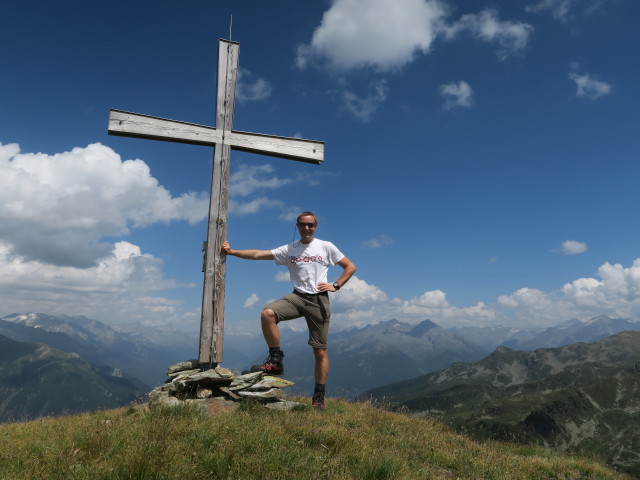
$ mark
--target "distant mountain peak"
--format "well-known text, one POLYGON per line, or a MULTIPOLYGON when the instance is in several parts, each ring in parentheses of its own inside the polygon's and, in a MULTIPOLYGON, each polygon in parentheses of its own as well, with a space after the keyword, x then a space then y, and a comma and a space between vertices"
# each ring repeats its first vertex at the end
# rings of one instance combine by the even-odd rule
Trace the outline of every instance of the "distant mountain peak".
POLYGON ((35 313, 21 314, 14 313, 14 314, 9 315, 1 318, 3 320, 16 323, 23 322, 27 320, 33 320, 37 318, 38 314, 35 313))
POLYGON ((599 315, 583 322, 585 325, 589 325, 604 322, 611 322, 612 318, 606 315, 599 315))
POLYGON ((420 323, 415 326, 412 330, 408 332, 408 335, 417 338, 421 337, 430 330, 434 328, 441 328, 437 324, 427 319, 420 323))

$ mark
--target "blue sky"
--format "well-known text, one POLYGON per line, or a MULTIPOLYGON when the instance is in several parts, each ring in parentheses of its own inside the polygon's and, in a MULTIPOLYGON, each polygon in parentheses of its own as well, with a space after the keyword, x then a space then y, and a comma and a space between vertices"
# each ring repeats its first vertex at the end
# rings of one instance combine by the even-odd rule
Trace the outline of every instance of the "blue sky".
MULTIPOLYGON (((640 319, 640 228, 637 221, 640 138, 639 123, 638 1, 618 0, 435 1, 431 0, 238 1, 234 2, 26 1, 2 4, 0 112, 0 315, 31 311, 85 315, 115 324, 167 324, 190 330, 198 329, 202 279, 200 247, 205 238, 212 148, 107 136, 108 109, 113 108, 205 125, 214 125, 218 38, 231 38, 240 43, 240 74, 234 122, 237 130, 326 141, 325 162, 318 166, 238 152, 232 152, 229 239, 234 248, 273 248, 293 240, 295 214, 312 209, 320 218, 316 237, 333 241, 359 268, 354 279, 333 298, 332 328, 338 329, 395 319, 415 323, 428 318, 445 327, 468 325, 546 326, 602 314, 640 319)), ((271 263, 228 259, 225 330, 256 332, 261 306, 289 291, 285 270, 271 263)))

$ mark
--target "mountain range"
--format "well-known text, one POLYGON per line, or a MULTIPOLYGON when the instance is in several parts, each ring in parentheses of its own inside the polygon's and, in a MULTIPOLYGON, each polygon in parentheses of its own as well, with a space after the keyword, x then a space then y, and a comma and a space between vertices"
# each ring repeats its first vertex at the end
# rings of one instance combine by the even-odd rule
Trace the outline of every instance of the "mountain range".
POLYGON ((48 345, 28 342, 17 342, 0 334, 0 422, 11 421, 23 421, 50 415, 58 415, 118 407, 130 404, 149 391, 149 386, 112 368, 101 369, 82 359, 76 354, 61 351, 48 345))
POLYGON ((580 342, 593 342, 623 331, 640 330, 640 322, 634 322, 628 319, 620 318, 612 318, 605 315, 601 315, 585 321, 572 319, 555 326, 544 329, 520 329, 509 327, 499 326, 480 327, 470 326, 451 328, 450 331, 464 337, 489 351, 493 351, 500 346, 506 346, 513 349, 522 350, 533 350, 537 348, 550 348, 580 342))
MULTIPOLYGON (((427 319, 416 325, 401 322, 395 319, 364 327, 330 333, 329 349, 330 353, 330 373, 328 385, 332 395, 350 397, 375 387, 440 370, 457 361, 472 361, 479 360, 501 345, 508 345, 515 349, 530 349, 559 346, 580 342, 592 342, 624 330, 640 330, 640 323, 622 319, 600 316, 586 321, 572 320, 548 329, 518 329, 500 326, 480 327, 466 327, 445 329, 427 319)), ((282 347, 285 352, 285 376, 296 383, 295 391, 306 394, 313 389, 313 355, 307 343, 307 330, 297 333, 281 328, 282 347)), ((254 364, 261 363, 267 353, 263 343, 253 360, 254 364)), ((249 367, 250 363, 232 366, 241 369, 249 367)))
MULTIPOLYGON (((586 322, 572 321, 544 330, 525 330, 498 326, 445 329, 427 319, 416 325, 393 320, 358 328, 330 333, 330 371, 328 395, 350 398, 369 389, 443 369, 458 361, 470 362, 482 359, 498 345, 505 344, 520 349, 547 347, 584 341, 593 341, 628 328, 637 329, 639 323, 602 316, 586 322)), ((115 368, 152 386, 161 384, 165 379, 166 366, 197 356, 197 333, 180 331, 176 328, 138 325, 109 325, 86 317, 29 313, 8 315, 0 319, 0 333, 14 340, 43 343, 60 350, 75 354, 97 366, 115 368)), ((313 390, 313 354, 307 343, 307 331, 297 332, 282 327, 282 346, 285 351, 285 376, 297 384, 292 390, 297 393, 308 394, 313 390)), ((268 351, 259 331, 252 335, 225 333, 223 367, 242 370, 262 361, 268 351)))
POLYGON ((581 342, 593 342, 624 331, 640 330, 640 323, 621 318, 613 318, 603 315, 584 321, 574 319, 553 327, 548 328, 528 338, 524 336, 514 336, 502 342, 502 345, 519 350, 533 350, 540 348, 556 347, 581 342))
MULTIPOLYGON (((151 385, 158 384, 165 380, 166 366, 193 356, 193 344, 189 347, 179 337, 170 339, 172 343, 153 341, 148 338, 159 333, 121 332, 106 324, 83 316, 51 315, 38 313, 8 315, 0 319, 0 334, 17 341, 39 342, 64 351, 76 354, 95 365, 116 368, 151 385)), ((171 337, 170 331, 166 336, 171 337)))
MULTIPOLYGON (((485 356, 488 352, 462 337, 443 328, 428 320, 416 325, 392 320, 358 329, 330 333, 330 371, 329 386, 331 395, 349 397, 373 387, 408 378, 444 368, 453 362, 477 360, 485 356)), ((282 334, 282 347, 285 352, 285 377, 296 383, 295 391, 308 393, 313 390, 314 380, 313 376, 314 361, 311 349, 307 344, 307 331, 296 334, 282 334)))
POLYGON ((541 348, 534 351, 518 351, 501 346, 482 360, 471 363, 456 363, 443 370, 367 391, 362 397, 373 398, 407 410, 420 417, 436 417, 458 430, 477 437, 539 444, 554 451, 598 456, 613 466, 636 476, 640 475, 640 416, 640 331, 622 332, 593 343, 577 343, 555 348, 541 348))

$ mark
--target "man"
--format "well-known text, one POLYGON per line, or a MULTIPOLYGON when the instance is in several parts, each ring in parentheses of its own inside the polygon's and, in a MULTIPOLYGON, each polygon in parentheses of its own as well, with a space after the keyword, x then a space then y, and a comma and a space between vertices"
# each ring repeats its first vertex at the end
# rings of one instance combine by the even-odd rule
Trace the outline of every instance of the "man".
POLYGON ((327 346, 330 312, 328 293, 338 291, 356 271, 355 265, 330 242, 314 238, 318 222, 317 217, 311 212, 305 211, 298 216, 296 224, 301 237, 299 241, 271 250, 232 250, 228 242, 223 242, 222 249, 225 254, 252 260, 275 260, 277 265, 287 265, 294 289, 292 293, 266 306, 261 313, 261 324, 264 337, 269 349, 269 355, 262 365, 253 365, 250 371, 263 371, 271 375, 284 375, 283 353, 280 346, 279 322, 305 317, 309 332, 309 344, 313 349, 315 360, 315 386, 312 405, 321 410, 325 408, 324 397, 329 368, 327 346), (341 275, 332 283, 327 283, 329 267, 335 264, 343 268, 341 275))

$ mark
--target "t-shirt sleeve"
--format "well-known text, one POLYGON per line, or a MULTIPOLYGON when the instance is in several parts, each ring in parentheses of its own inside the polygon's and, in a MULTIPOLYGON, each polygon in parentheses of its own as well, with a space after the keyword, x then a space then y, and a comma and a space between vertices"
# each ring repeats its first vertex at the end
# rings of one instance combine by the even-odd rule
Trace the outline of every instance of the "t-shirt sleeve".
POLYGON ((336 264, 346 256, 332 243, 327 241, 328 257, 331 265, 335 265, 336 264))
POLYGON ((273 254, 276 265, 286 265, 288 257, 288 245, 284 245, 271 250, 272 255, 273 254))

